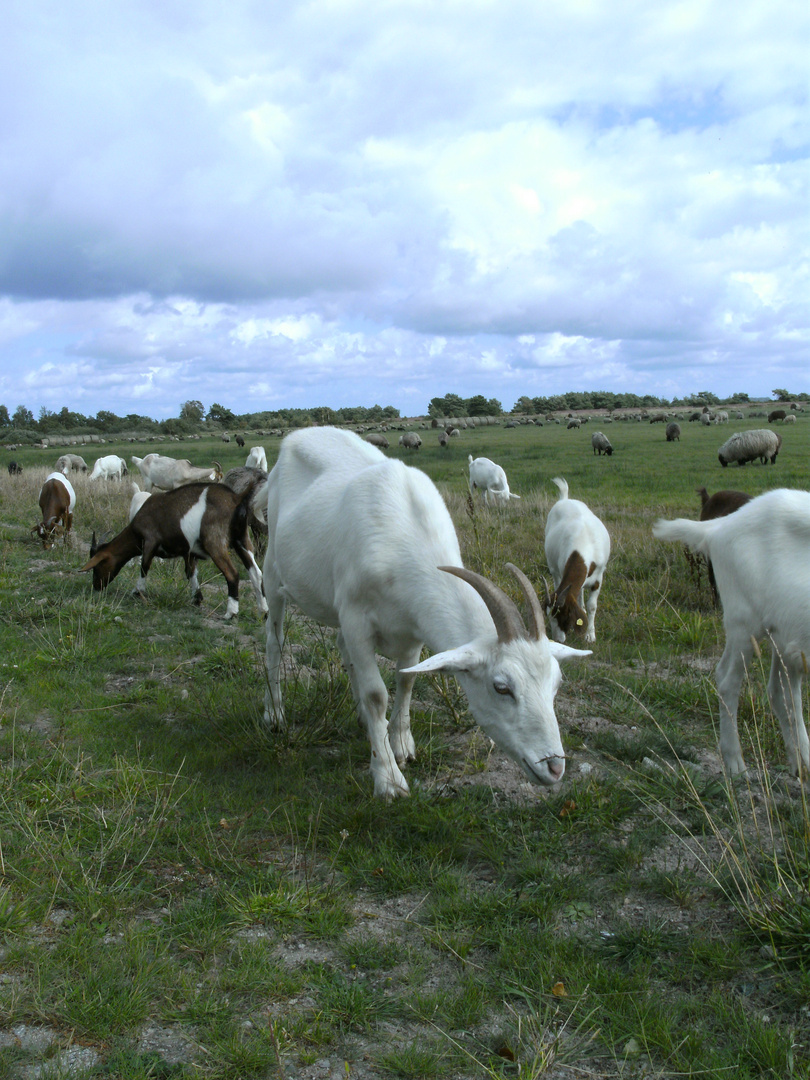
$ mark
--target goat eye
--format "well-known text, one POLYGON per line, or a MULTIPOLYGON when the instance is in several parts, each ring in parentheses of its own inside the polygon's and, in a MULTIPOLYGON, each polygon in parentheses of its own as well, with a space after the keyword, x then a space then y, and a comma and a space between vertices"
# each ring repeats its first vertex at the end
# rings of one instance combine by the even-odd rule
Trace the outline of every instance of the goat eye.
POLYGON ((499 680, 494 682, 494 688, 497 693, 506 696, 514 696, 512 689, 508 684, 499 680))

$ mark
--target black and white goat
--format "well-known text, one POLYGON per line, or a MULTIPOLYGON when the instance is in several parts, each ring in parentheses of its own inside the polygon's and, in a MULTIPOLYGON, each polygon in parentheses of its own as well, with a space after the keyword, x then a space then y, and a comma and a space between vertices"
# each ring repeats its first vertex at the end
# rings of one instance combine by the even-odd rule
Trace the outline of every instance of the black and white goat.
POLYGON ((545 607, 551 623, 553 637, 560 642, 565 641, 566 634, 585 629, 585 642, 595 642, 595 616, 603 578, 610 553, 610 537, 604 524, 582 501, 568 498, 568 483, 562 478, 553 478, 561 495, 548 514, 545 533, 545 547, 546 559, 554 581, 554 594, 545 597, 545 607), (587 602, 584 599, 584 590, 588 590, 587 602))
POLYGON ((53 548, 56 538, 60 535, 67 544, 72 523, 76 499, 75 492, 69 480, 60 472, 53 472, 45 479, 38 498, 42 521, 31 530, 42 542, 44 549, 53 548))
POLYGON ((743 680, 759 641, 768 637, 772 650, 768 695, 781 728, 791 773, 810 772, 810 743, 802 715, 802 681, 810 648, 810 492, 776 488, 746 503, 730 515, 699 523, 687 519, 659 520, 653 528, 653 536, 664 541, 682 541, 712 562, 722 605, 726 644, 715 674, 720 707, 720 747, 726 771, 732 775, 745 771, 737 727, 738 700, 743 680))
POLYGON ((154 558, 183 558, 195 604, 202 603, 202 594, 197 575, 198 560, 210 559, 227 579, 228 599, 225 620, 238 615, 239 576, 229 556, 229 548, 233 548, 248 571, 260 611, 266 613, 267 607, 262 590, 262 575, 254 556, 247 529, 250 506, 250 492, 240 495, 219 483, 191 483, 162 494, 153 493, 144 503, 127 526, 108 543, 97 546, 94 533, 89 560, 81 572, 93 571, 93 589, 104 589, 126 563, 137 556, 141 557, 140 574, 134 595, 144 595, 147 574, 154 558))

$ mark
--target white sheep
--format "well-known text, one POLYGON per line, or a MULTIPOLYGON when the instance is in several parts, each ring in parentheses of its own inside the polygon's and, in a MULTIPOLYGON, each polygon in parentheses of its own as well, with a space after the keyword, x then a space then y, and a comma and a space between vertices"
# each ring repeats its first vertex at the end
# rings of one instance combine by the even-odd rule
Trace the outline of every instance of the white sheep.
POLYGON ((660 540, 682 542, 711 561, 722 605, 726 644, 715 674, 720 707, 720 748, 727 773, 733 775, 745 771, 737 726, 738 700, 743 679, 760 639, 769 638, 772 650, 768 695, 780 723, 791 774, 810 770, 810 744, 802 715, 802 679, 810 649, 810 492, 776 489, 753 499, 728 516, 697 522, 686 519, 658 520, 652 534, 660 540))
POLYGON ((566 634, 585 628, 585 642, 595 642, 595 616, 602 583, 610 552, 610 537, 604 524, 582 501, 569 498, 567 481, 558 477, 552 480, 560 491, 560 497, 548 513, 545 532, 545 547, 546 559, 554 581, 555 592, 545 598, 545 607, 551 623, 553 636, 559 642, 565 642, 566 634), (588 592, 587 602, 583 601, 586 588, 588 592))
POLYGON ((277 463, 253 504, 266 506, 269 535, 263 579, 268 603, 266 721, 279 727, 285 724, 280 682, 285 602, 290 599, 309 617, 338 629, 338 644, 370 743, 375 795, 385 798, 408 795, 408 786, 400 766, 416 755, 409 714, 412 686, 418 672, 438 671, 454 673, 468 697, 472 714, 484 730, 536 783, 552 785, 564 775, 564 755, 553 703, 561 678, 559 662, 586 654, 548 640, 539 601, 524 574, 513 568, 529 607, 528 632, 513 602, 490 581, 463 568, 455 529, 442 497, 426 474, 384 454, 350 432, 326 427, 299 430, 284 438, 277 463), (390 721, 386 720, 388 696, 374 653, 386 655, 397 663, 396 690, 390 721), (435 655, 419 663, 423 642, 435 655))
POLYGON ((752 429, 747 431, 734 433, 720 448, 718 452, 718 458, 723 468, 732 462, 742 465, 758 459, 764 464, 769 462, 774 465, 782 442, 781 435, 769 429, 752 429))
POLYGON ((502 467, 485 457, 473 459, 472 455, 468 455, 469 473, 469 484, 471 493, 476 488, 483 491, 485 504, 489 505, 490 496, 495 503, 508 503, 509 499, 518 499, 521 497, 510 492, 506 474, 502 467))

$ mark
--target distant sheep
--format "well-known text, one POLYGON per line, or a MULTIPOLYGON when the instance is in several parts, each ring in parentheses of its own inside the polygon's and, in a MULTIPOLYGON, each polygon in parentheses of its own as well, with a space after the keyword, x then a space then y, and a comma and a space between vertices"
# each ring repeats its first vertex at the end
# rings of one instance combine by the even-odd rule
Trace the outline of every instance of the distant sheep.
POLYGON ((681 431, 680 425, 676 422, 670 422, 666 428, 666 442, 680 441, 681 431))
POLYGON ((472 455, 468 455, 469 473, 469 484, 471 493, 476 488, 483 492, 485 502, 488 506, 491 495, 493 502, 507 504, 510 499, 519 499, 519 496, 510 492, 506 474, 502 467, 484 457, 473 459, 472 455))
POLYGON ((15 459, 8 464, 8 471, 9 475, 21 475, 23 471, 22 467, 15 459))
POLYGON ((784 421, 787 414, 785 409, 777 409, 769 412, 767 419, 768 423, 773 423, 777 421, 784 421))
POLYGON ((438 436, 438 441, 440 446, 444 448, 448 447, 449 443, 449 436, 446 432, 442 431, 438 436))
POLYGON ((82 472, 88 472, 88 466, 81 456, 67 452, 59 457, 55 465, 56 470, 66 475, 71 471, 82 472))
POLYGON ((760 460, 762 464, 770 463, 774 464, 782 442, 781 435, 767 429, 753 429, 748 431, 735 433, 721 446, 718 452, 718 458, 723 468, 733 462, 743 465, 750 461, 760 460))
POLYGON ((652 424, 662 422, 660 423, 665 423, 667 418, 665 413, 657 413, 650 417, 649 423, 652 424))
POLYGON ((786 415, 786 416, 783 422, 785 424, 790 424, 795 423, 796 417, 794 414, 786 415))
POLYGON ((567 425, 567 429, 579 429, 581 426, 581 419, 573 418, 568 421, 567 425))
POLYGON ((421 437, 416 432, 408 432, 408 433, 401 435, 399 439, 399 445, 406 449, 412 449, 418 451, 422 443, 421 437))
POLYGON ((385 436, 379 433, 372 433, 364 437, 366 442, 380 449, 388 449, 390 445, 389 442, 385 436))
POLYGON ((610 457, 613 452, 613 448, 609 440, 600 430, 592 434, 591 441, 594 455, 598 453, 600 457, 603 453, 610 457))

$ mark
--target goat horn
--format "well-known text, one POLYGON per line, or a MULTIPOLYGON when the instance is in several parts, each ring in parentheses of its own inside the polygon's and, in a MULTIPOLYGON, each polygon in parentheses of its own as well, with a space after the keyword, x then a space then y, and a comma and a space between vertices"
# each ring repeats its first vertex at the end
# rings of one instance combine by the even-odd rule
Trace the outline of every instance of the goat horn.
POLYGON ((448 566, 439 566, 440 570, 455 575, 470 584, 479 594, 486 604, 495 625, 499 642, 506 643, 528 635, 517 606, 499 587, 486 578, 464 567, 448 566))
POLYGON ((529 611, 529 623, 528 628, 529 636, 535 640, 541 640, 546 634, 544 613, 532 583, 524 573, 515 565, 507 562, 506 567, 516 578, 524 595, 529 611))

